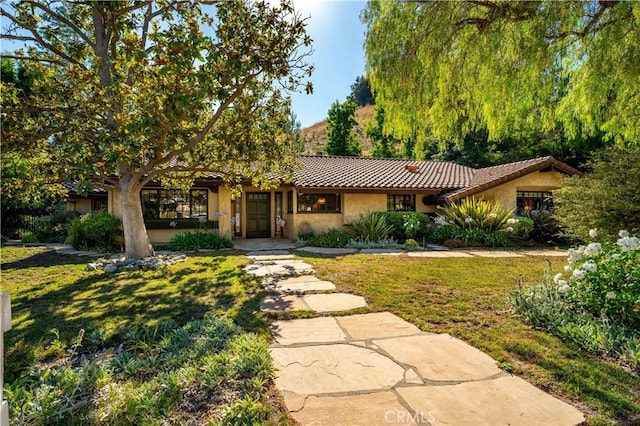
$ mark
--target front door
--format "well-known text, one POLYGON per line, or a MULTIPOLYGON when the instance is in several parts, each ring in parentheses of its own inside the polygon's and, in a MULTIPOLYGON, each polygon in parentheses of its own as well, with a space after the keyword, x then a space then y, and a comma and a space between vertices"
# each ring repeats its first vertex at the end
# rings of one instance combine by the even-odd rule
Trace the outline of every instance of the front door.
POLYGON ((270 193, 247 193, 246 207, 247 213, 247 235, 246 233, 247 238, 266 238, 271 237, 270 204, 270 193))

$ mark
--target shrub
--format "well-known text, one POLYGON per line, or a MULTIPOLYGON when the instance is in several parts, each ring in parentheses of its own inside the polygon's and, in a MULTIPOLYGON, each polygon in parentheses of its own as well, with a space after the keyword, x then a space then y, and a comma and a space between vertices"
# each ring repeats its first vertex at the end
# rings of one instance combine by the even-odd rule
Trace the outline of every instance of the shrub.
POLYGON ((365 214, 360 214, 356 220, 347 224, 349 233, 354 239, 373 242, 387 239, 393 230, 393 226, 387 222, 385 215, 378 212, 370 212, 365 214))
POLYGON ((532 238, 531 234, 534 228, 534 221, 529 217, 523 216, 519 216, 514 218, 508 219, 507 226, 506 230, 511 238, 523 240, 528 240, 532 238))
POLYGON ((512 245, 509 237, 504 232, 493 232, 474 227, 463 229, 453 225, 445 225, 437 227, 430 233, 429 241, 441 244, 448 240, 459 240, 470 246, 497 247, 506 247, 512 245))
POLYGON ((346 247, 349 242, 351 238, 349 234, 345 231, 337 228, 333 228, 320 234, 308 240, 308 244, 313 246, 320 247, 324 247, 339 248, 346 247))
POLYGON ((169 250, 176 251, 194 251, 202 249, 216 249, 229 248, 233 247, 233 243, 229 239, 214 233, 196 232, 182 232, 172 238, 168 245, 169 250))
POLYGON ((39 242, 37 237, 34 233, 26 232, 28 233, 24 233, 21 238, 22 243, 37 243, 39 242))
POLYGON ((597 153, 586 165, 593 170, 584 176, 574 176, 566 179, 561 189, 554 191, 554 215, 565 228, 564 232, 569 236, 584 241, 588 240, 589 229, 597 228, 603 236, 614 238, 620 228, 636 234, 640 232, 640 164, 637 160, 640 156, 640 145, 626 147, 614 146, 597 153))
MULTIPOLYGON (((615 243, 611 241, 594 242, 569 251, 569 260, 564 273, 557 274, 553 279, 547 274, 542 284, 528 288, 521 288, 510 296, 516 311, 535 326, 544 329, 571 340, 588 350, 614 355, 636 367, 640 365, 640 339, 638 335, 640 328, 640 239, 630 236, 624 231, 620 231, 620 237, 615 243)), ((592 235, 596 235, 595 230, 591 230, 592 235)))
POLYGON ((59 205, 52 213, 46 216, 38 217, 35 221, 35 236, 38 242, 64 242, 69 232, 71 224, 78 219, 79 215, 78 213, 67 209, 65 205, 59 205))
POLYGON ((407 238, 416 239, 420 239, 427 236, 429 231, 429 225, 430 219, 426 214, 414 212, 380 212, 379 214, 385 217, 385 219, 392 227, 390 237, 398 240, 402 240, 407 238))
POLYGON ((455 226, 461 229, 478 228, 490 232, 496 232, 504 230, 508 226, 507 221, 513 214, 513 210, 505 210, 500 203, 492 200, 487 201, 473 197, 471 198, 466 198, 459 202, 446 206, 443 210, 443 215, 447 223, 455 226))
POLYGON ((542 210, 540 211, 533 211, 527 212, 525 217, 531 220, 532 224, 532 228, 529 235, 529 238, 536 242, 545 243, 550 241, 555 242, 560 242, 565 241, 560 237, 561 228, 559 223, 553 215, 553 214, 547 211, 542 210))
POLYGON ((419 248, 420 246, 418 242, 413 239, 407 239, 404 244, 407 248, 419 248))
POLYGON ((110 214, 104 210, 86 215, 74 220, 71 224, 68 241, 75 249, 82 250, 95 250, 101 252, 112 252, 119 251, 121 247, 116 237, 122 236, 121 222, 120 219, 110 214))

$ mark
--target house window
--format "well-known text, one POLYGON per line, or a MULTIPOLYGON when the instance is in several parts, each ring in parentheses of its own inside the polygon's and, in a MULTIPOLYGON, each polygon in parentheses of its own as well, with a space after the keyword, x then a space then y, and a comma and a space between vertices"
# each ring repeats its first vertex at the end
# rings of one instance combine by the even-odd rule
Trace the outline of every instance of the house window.
POLYGON ((387 211, 416 211, 416 198, 415 194, 387 194, 387 211))
POLYGON ((521 215, 527 212, 537 210, 552 210, 553 206, 553 199, 552 192, 548 191, 517 191, 516 200, 516 213, 521 215))
POLYGON ((93 202, 93 207, 92 211, 96 212, 97 211, 104 210, 108 210, 108 200, 106 199, 101 198, 99 199, 94 199, 93 202))
POLYGON ((144 219, 193 219, 208 218, 208 193, 207 189, 192 189, 188 191, 160 189, 145 189, 141 191, 141 199, 144 219))
POLYGON ((341 211, 340 194, 298 194, 297 201, 298 199, 297 212, 326 212, 333 213, 341 211))
POLYGON ((289 190, 287 193, 287 213, 291 214, 293 213, 294 199, 293 201, 294 194, 293 190, 289 190))

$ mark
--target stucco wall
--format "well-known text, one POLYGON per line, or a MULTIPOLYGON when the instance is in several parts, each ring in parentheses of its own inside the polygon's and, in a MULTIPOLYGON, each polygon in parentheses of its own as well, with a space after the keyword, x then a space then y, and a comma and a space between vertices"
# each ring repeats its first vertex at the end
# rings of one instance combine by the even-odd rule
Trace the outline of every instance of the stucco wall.
MULTIPOLYGON (((215 203, 217 209, 213 210, 214 215, 216 211, 221 213, 221 216, 218 218, 219 222, 219 231, 220 235, 230 238, 232 237, 232 226, 231 222, 233 209, 232 208, 231 191, 227 188, 223 186, 220 186, 216 195, 216 201, 215 203)), ((210 209, 210 216, 212 212, 210 209)))
POLYGON ((517 191, 548 191, 560 188, 562 185, 563 174, 554 171, 544 172, 537 171, 495 187, 475 195, 476 199, 482 197, 486 200, 496 200, 500 202, 504 208, 512 209, 516 209, 516 195, 517 191))
POLYGON ((341 228, 344 223, 342 213, 296 213, 294 221, 294 237, 297 237, 298 234, 308 228, 317 234, 328 230, 332 228, 341 228))
POLYGON ((387 194, 383 193, 345 193, 342 200, 343 206, 343 214, 345 223, 349 222, 357 218, 362 213, 377 211, 386 211, 387 207, 387 194))
POLYGON ((87 214, 92 212, 92 200, 87 198, 78 198, 74 199, 69 199, 67 202, 67 209, 74 211, 81 214, 87 214))

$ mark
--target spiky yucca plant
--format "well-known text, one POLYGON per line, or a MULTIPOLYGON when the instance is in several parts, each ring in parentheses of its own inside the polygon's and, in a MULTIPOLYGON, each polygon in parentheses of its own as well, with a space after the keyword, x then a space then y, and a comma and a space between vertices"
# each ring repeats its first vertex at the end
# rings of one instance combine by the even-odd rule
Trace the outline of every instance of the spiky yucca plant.
POLYGON ((512 217, 514 210, 506 210, 498 201, 479 199, 473 198, 466 198, 459 202, 446 206, 443 210, 443 215, 446 219, 448 223, 463 229, 478 228, 491 232, 501 231, 507 227, 507 221, 512 217))

